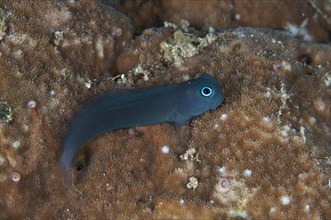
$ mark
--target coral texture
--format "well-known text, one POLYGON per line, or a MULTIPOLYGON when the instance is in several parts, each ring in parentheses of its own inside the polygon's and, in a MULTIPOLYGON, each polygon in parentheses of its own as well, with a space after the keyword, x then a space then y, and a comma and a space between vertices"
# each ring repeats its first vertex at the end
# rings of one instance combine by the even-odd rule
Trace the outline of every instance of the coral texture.
MULTIPOLYGON (((225 1, 220 4, 216 1, 200 2, 189 5, 187 1, 132 1, 111 2, 127 16, 109 6, 108 1, 76 0, 2 1, 0 8, 0 219, 167 219, 171 218, 190 219, 328 219, 331 215, 331 59, 331 48, 329 44, 316 43, 303 40, 329 41, 324 23, 318 26, 308 23, 308 32, 299 32, 263 28, 233 27, 245 24, 269 27, 272 19, 266 16, 265 8, 275 8, 275 14, 285 10, 285 6, 274 7, 276 1, 266 1, 260 6, 253 1, 225 1), (83 103, 91 97, 110 89, 137 88, 182 81, 196 77, 206 72, 218 80, 227 99, 221 107, 195 118, 182 128, 167 124, 120 130, 104 134, 88 142, 76 160, 87 162, 87 166, 72 170, 73 185, 68 189, 64 184, 58 161, 62 151, 63 139, 73 113, 83 103), (249 20, 249 12, 241 8, 250 6, 261 12, 249 20), (218 7, 225 11, 233 9, 236 13, 211 14, 218 7), (143 28, 159 24, 167 20, 174 22, 167 22, 161 27, 143 28), (206 16, 199 14, 202 5, 207 5, 202 11, 206 16), (306 33, 310 33, 313 38, 305 39, 306 33), (240 19, 233 23, 237 13, 240 19), (220 27, 232 27, 221 31, 220 27)), ((304 1, 302 10, 309 15, 317 13, 316 19, 328 23, 330 11, 325 1, 304 1)), ((279 26, 299 20, 294 0, 279 26)))
POLYGON ((187 20, 191 25, 197 28, 207 30, 211 28, 219 29, 240 26, 248 26, 287 29, 299 37, 311 41, 330 42, 331 20, 331 4, 330 0, 269 0, 265 1, 245 0, 227 0, 223 1, 215 0, 208 0, 207 4, 205 0, 166 0, 160 0, 156 1, 150 0, 122 1, 116 0, 104 0, 102 1, 110 3, 119 10, 128 15, 132 20, 135 27, 139 29, 144 29, 144 28, 162 24, 163 21, 168 21, 178 23, 183 19, 187 20))

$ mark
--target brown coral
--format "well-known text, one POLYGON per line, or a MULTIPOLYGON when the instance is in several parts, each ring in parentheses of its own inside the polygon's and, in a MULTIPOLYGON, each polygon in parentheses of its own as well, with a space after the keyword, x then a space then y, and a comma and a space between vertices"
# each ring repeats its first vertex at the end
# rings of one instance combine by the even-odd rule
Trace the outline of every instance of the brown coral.
POLYGON ((127 14, 137 28, 142 29, 162 24, 162 21, 170 21, 178 24, 183 19, 187 20, 193 27, 206 30, 213 28, 219 29, 237 26, 248 26, 284 29, 290 30, 294 35, 309 40, 324 42, 330 42, 331 15, 330 0, 284 0, 280 1, 276 0, 261 1, 243 0, 229 0, 225 1, 211 0, 207 3, 203 0, 196 0, 193 2, 190 0, 161 0, 157 1, 147 0, 127 1, 105 0, 105 2, 110 2, 119 10, 127 14))
MULTIPOLYGON (((148 29, 133 37, 133 29, 129 20, 113 9, 91 0, 74 1, 45 1, 29 2, 27 7, 17 1, 1 1, 0 6, 6 13, 6 35, 0 42, 0 103, 10 103, 12 113, 11 120, 0 126, 0 219, 19 218, 101 219, 110 218, 250 218, 291 219, 295 218, 326 219, 330 216, 331 195, 329 185, 330 177, 331 101, 331 49, 329 45, 305 42, 292 37, 286 31, 252 28, 236 28, 207 33, 183 24, 169 24, 165 27, 148 29), (73 186, 69 189, 64 187, 58 165, 58 159, 61 153, 61 144, 73 110, 91 96, 111 88, 140 87, 181 81, 198 76, 203 71, 217 78, 224 89, 226 100, 222 107, 194 119, 181 131, 168 124, 143 127, 137 134, 122 130, 111 132, 97 138, 86 145, 87 153, 91 153, 87 168, 73 172, 73 186), (167 53, 161 48, 165 43, 181 50, 194 49, 192 56, 179 56, 176 52, 167 53), (175 35, 181 32, 184 36, 178 45, 175 35), (203 48, 198 46, 206 38, 203 48), (182 60, 175 64, 176 57, 182 60)), ((213 25, 206 17, 197 27, 213 25)), ((174 1, 167 7, 187 4, 174 1)), ((200 17, 191 12, 192 21, 200 17)), ((178 19, 185 17, 175 14, 178 19)), ((214 3, 205 8, 213 8, 214 3)))

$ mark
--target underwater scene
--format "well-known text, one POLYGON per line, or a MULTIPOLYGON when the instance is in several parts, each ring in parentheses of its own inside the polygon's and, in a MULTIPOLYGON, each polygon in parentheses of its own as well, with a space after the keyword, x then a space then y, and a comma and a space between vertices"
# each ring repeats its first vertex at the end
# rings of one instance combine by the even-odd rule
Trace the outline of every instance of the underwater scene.
POLYGON ((320 219, 331 219, 331 0, 83 0, 0 0, 0 219, 61 219, 65 220, 88 219, 320 219))

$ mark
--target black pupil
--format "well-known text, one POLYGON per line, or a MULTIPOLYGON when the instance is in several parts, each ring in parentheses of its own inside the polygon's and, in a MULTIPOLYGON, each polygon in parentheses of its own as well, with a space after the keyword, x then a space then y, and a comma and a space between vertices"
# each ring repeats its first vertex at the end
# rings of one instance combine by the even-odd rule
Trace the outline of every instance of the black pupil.
POLYGON ((212 92, 211 91, 209 88, 204 88, 203 90, 203 94, 208 95, 212 92))

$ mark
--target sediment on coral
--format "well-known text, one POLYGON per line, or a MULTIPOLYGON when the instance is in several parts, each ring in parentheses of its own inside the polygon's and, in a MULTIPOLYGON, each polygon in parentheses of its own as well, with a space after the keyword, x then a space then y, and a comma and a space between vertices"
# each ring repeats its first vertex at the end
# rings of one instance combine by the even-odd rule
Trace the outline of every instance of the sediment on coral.
MULTIPOLYGON (((305 41, 286 30, 247 27, 220 29, 224 25, 234 23, 233 17, 240 17, 236 24, 251 24, 255 19, 270 27, 261 10, 251 21, 241 8, 246 5, 259 8, 276 6, 274 0, 259 6, 249 1, 233 1, 235 14, 228 13, 219 18, 210 12, 221 6, 225 12, 231 5, 226 1, 218 5, 213 1, 207 5, 203 0, 189 6, 187 1, 147 1, 125 2, 111 1, 128 16, 107 5, 94 0, 67 1, 0 1, 0 215, 0 219, 86 219, 139 218, 154 219, 177 218, 214 219, 327 219, 331 214, 330 164, 331 122, 331 45, 305 41), (78 107, 93 96, 108 90, 144 87, 179 82, 198 77, 203 72, 216 78, 225 93, 225 102, 221 107, 193 119, 181 128, 166 124, 142 127, 135 130, 124 129, 107 133, 90 141, 78 156, 88 164, 80 170, 72 169, 72 188, 65 187, 58 163, 64 137, 72 116, 78 107), (208 6, 199 14, 195 13, 202 4, 208 6), (183 13, 174 13, 184 8, 183 13), (134 8, 140 2, 142 7, 134 8), (165 12, 162 16, 155 14, 165 12)), ((324 23, 315 27, 310 15, 319 10, 316 20, 328 19, 324 1, 305 1, 303 10, 310 16, 306 27, 314 40, 326 41, 324 23)), ((280 23, 284 25, 287 20, 298 25, 303 21, 294 13, 292 18, 288 13, 280 23)), ((274 13, 278 13, 285 7, 278 4, 274 13)), ((297 3, 290 3, 289 14, 297 3)))

